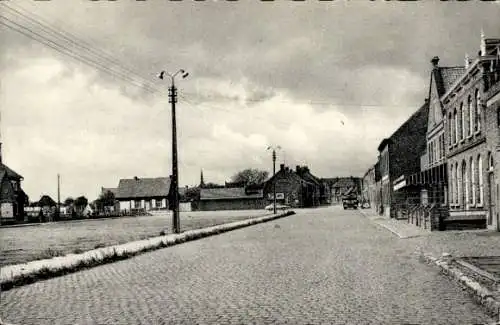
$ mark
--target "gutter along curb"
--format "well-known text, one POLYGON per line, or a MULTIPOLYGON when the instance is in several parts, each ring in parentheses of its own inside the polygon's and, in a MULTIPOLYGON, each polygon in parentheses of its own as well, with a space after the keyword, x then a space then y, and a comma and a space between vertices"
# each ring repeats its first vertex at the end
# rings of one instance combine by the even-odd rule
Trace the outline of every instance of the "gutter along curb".
MULTIPOLYGON (((466 275, 451 263, 455 260, 451 255, 444 253, 441 258, 436 258, 429 254, 422 253, 421 256, 426 263, 436 266, 440 269, 441 273, 455 281, 469 292, 477 303, 485 307, 489 314, 494 317, 500 317, 500 303, 495 297, 495 295, 488 289, 470 277, 466 275)), ((500 318, 498 320, 500 325, 500 318)))
POLYGON ((60 276, 101 265, 127 259, 136 255, 147 252, 214 235, 274 220, 295 214, 295 211, 288 211, 280 214, 255 218, 199 229, 191 230, 178 234, 171 234, 128 243, 101 248, 88 251, 78 254, 69 254, 64 256, 41 260, 32 261, 27 263, 6 266, 1 268, 0 273, 0 283, 1 291, 6 291, 13 288, 33 283, 38 281, 60 276))

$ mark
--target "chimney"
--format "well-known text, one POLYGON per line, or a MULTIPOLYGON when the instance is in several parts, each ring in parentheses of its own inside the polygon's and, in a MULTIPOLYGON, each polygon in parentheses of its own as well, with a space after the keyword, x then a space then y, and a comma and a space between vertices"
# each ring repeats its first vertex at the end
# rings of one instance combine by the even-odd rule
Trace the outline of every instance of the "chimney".
POLYGON ((134 176, 134 178, 137 182, 139 180, 137 176, 134 176))
POLYGON ((436 56, 432 58, 431 62, 433 66, 433 68, 437 68, 438 66, 439 60, 440 60, 438 56, 436 56))
POLYGON ((284 164, 280 164, 280 171, 283 171, 285 169, 285 165, 284 164))
POLYGON ((296 168, 296 173, 299 173, 301 169, 299 165, 297 165, 296 168))

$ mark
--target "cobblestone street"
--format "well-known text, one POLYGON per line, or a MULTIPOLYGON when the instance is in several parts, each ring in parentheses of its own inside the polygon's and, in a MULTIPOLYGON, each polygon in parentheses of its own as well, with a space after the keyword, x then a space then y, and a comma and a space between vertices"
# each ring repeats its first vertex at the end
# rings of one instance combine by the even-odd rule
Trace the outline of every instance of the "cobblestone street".
POLYGON ((1 300, 2 319, 17 324, 251 324, 477 324, 494 321, 463 292, 453 282, 442 276, 433 268, 419 261, 415 253, 416 247, 430 242, 428 238, 401 239, 387 230, 377 226, 356 211, 344 211, 337 207, 308 210, 298 210, 296 215, 149 253, 127 260, 18 288, 2 293, 1 300))

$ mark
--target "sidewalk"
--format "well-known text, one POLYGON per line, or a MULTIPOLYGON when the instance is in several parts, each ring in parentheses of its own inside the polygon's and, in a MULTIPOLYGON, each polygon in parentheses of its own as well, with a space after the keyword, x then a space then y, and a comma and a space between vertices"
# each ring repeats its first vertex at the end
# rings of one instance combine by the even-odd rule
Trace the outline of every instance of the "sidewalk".
POLYGON ((454 281, 460 286, 470 293, 473 298, 478 304, 483 305, 492 316, 500 317, 500 233, 489 230, 436 231, 432 232, 424 230, 408 223, 404 220, 388 219, 377 215, 371 210, 360 210, 361 214, 374 223, 390 231, 402 239, 412 238, 416 245, 416 250, 423 261, 437 268, 440 272, 454 281))
POLYGON ((409 224, 404 220, 388 219, 388 218, 377 215, 370 209, 362 210, 364 209, 359 209, 360 213, 374 223, 390 231, 397 236, 402 239, 418 237, 425 236, 430 236, 431 232, 417 227, 413 225, 409 224))

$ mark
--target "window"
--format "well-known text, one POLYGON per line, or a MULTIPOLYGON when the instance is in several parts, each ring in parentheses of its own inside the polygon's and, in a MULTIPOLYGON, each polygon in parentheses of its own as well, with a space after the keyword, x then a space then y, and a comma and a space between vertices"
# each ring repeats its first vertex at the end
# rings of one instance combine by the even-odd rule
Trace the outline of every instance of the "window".
POLYGON ((445 137, 444 132, 441 136, 442 146, 442 159, 444 159, 446 154, 445 143, 445 137))
POLYGON ((470 201, 469 198, 469 182, 470 184, 469 175, 469 170, 467 167, 465 159, 462 164, 462 169, 465 177, 464 184, 465 197, 464 198, 464 208, 467 206, 470 201))
POLYGON ((450 199, 449 200, 451 204, 454 204, 455 202, 454 197, 455 199, 454 191, 455 193, 455 176, 454 169, 454 165, 453 163, 450 167, 451 183, 449 189, 450 187, 449 195, 450 199))
POLYGON ((428 165, 431 165, 432 163, 432 157, 431 142, 430 143, 429 141, 427 150, 428 154, 428 165))
POLYGON ((468 135, 471 135, 473 132, 474 124, 474 120, 473 118, 474 114, 472 106, 472 101, 471 96, 469 96, 467 102, 468 111, 469 115, 468 120, 469 118, 468 129, 468 135))
POLYGON ((455 188, 455 196, 454 200, 455 204, 458 204, 458 165, 456 162, 454 170, 455 188))
POLYGON ((479 205, 482 205, 483 203, 483 179, 482 158, 480 154, 478 157, 478 183, 479 189, 478 194, 478 199, 477 201, 479 205))
POLYGON ((453 143, 453 125, 451 113, 452 112, 448 113, 448 144, 450 147, 453 143))
POLYGON ((457 111, 455 108, 454 115, 454 143, 457 143, 458 141, 458 118, 457 111))
POLYGON ((460 104, 459 113, 459 138, 460 140, 464 138, 464 127, 465 123, 464 114, 464 110, 463 103, 460 104))
POLYGON ((476 201, 476 182, 475 184, 476 178, 476 174, 475 163, 473 159, 474 158, 470 158, 470 163, 471 191, 471 195, 470 199, 471 199, 470 203, 473 205, 475 205, 476 201))
POLYGON ((461 199, 462 195, 462 181, 463 183, 462 174, 462 166, 458 166, 457 164, 457 199, 456 201, 458 205, 464 204, 463 203, 461 199))
POLYGON ((475 131, 480 131, 481 127, 481 100, 479 90, 476 89, 475 94, 475 100, 476 98, 475 105, 475 131))
POLYGON ((162 206, 162 201, 164 200, 160 199, 157 199, 155 200, 156 208, 161 208, 162 206))

